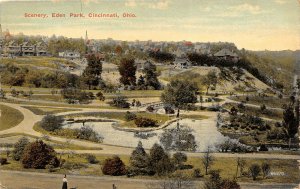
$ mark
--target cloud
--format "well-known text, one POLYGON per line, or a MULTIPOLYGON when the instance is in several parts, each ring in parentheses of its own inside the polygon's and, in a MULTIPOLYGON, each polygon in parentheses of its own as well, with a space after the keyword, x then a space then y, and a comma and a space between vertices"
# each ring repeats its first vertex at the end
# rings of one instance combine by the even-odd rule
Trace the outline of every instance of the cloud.
POLYGON ((235 6, 232 6, 227 9, 230 11, 232 11, 232 14, 239 13, 248 13, 253 14, 253 15, 262 13, 262 11, 260 7, 261 6, 255 5, 253 5, 246 3, 238 5, 235 6))
POLYGON ((136 1, 138 0, 128 0, 125 2, 125 6, 130 7, 139 7, 137 6, 143 7, 147 7, 147 8, 163 10, 168 8, 170 4, 170 0, 155 0, 151 1, 143 0, 136 1))
POLYGON ((275 0, 274 2, 281 5, 284 4, 288 3, 287 2, 286 0, 275 0))

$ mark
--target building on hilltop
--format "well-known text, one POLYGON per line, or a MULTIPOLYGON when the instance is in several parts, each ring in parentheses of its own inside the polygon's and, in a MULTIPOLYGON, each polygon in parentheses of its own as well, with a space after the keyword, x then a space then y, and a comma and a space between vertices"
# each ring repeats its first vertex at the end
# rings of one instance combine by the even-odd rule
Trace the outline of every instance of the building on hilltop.
POLYGON ((35 43, 31 43, 26 41, 21 44, 15 43, 17 42, 13 40, 4 45, 3 50, 4 55, 9 56, 46 56, 47 54, 47 47, 46 43, 42 41, 40 42, 35 43))
POLYGON ((223 49, 214 54, 215 57, 222 58, 226 60, 230 60, 236 62, 239 60, 239 56, 235 53, 234 52, 227 49, 223 49))

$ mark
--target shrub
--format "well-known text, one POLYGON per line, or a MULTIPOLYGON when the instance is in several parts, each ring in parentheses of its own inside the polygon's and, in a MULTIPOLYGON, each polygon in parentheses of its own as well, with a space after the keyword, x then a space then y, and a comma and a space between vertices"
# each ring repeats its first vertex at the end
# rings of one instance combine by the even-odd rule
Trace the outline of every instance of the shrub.
POLYGON ((175 110, 173 109, 171 105, 165 105, 164 108, 166 114, 174 114, 175 112, 175 110))
POLYGON ((135 125, 136 123, 137 127, 153 127, 157 126, 157 122, 154 120, 149 118, 141 117, 137 117, 135 120, 135 125))
POLYGON ((259 150, 260 151, 268 151, 268 149, 265 144, 261 144, 259 150))
POLYGON ((81 89, 71 88, 65 88, 61 90, 61 95, 62 95, 64 99, 66 99, 69 104, 74 104, 78 103, 78 102, 82 104, 89 103, 94 97, 94 95, 92 94, 90 94, 84 91, 79 90, 81 89))
POLYGON ((150 150, 150 162, 152 166, 151 167, 153 172, 159 175, 159 176, 168 174, 174 171, 174 166, 171 161, 169 157, 169 156, 160 145, 156 144, 154 144, 150 150))
POLYGON ((0 158, 0 165, 4 165, 7 164, 7 158, 0 158))
POLYGON ((24 152, 22 160, 23 167, 26 168, 44 169, 48 164, 55 166, 53 167, 58 167, 59 165, 59 161, 56 156, 56 154, 52 147, 46 144, 42 141, 35 141, 35 142, 28 144, 25 149, 24 152))
POLYGON ((79 130, 77 138, 91 141, 96 142, 101 142, 103 141, 103 137, 97 133, 97 132, 93 130, 93 128, 87 125, 83 126, 79 129, 79 130))
POLYGON ((128 108, 130 107, 130 103, 127 102, 127 97, 125 96, 120 95, 115 97, 114 97, 111 102, 108 103, 112 106, 113 106, 121 108, 128 108))
POLYGON ((42 120, 40 124, 40 126, 44 129, 48 131, 54 131, 58 129, 61 129, 62 125, 62 124, 64 121, 64 119, 62 117, 53 115, 46 115, 42 120))
POLYGON ((127 111, 125 115, 125 119, 126 121, 130 121, 135 120, 137 116, 135 115, 137 114, 127 111))
POLYGON ((96 158, 95 155, 88 154, 86 157, 86 160, 91 164, 97 164, 99 162, 96 158))
POLYGON ((264 178, 266 178, 269 174, 271 170, 271 167, 269 163, 264 162, 264 164, 263 162, 261 166, 263 177, 264 178))
POLYGON ((14 160, 18 161, 22 158, 25 147, 29 144, 29 142, 28 138, 24 137, 23 137, 19 139, 18 142, 17 141, 14 145, 14 148, 12 156, 14 160))
POLYGON ((173 160, 176 166, 176 167, 180 169, 181 168, 183 163, 187 161, 187 155, 181 152, 176 152, 178 153, 173 154, 173 160))
POLYGON ((249 168, 249 172, 251 176, 253 179, 254 180, 256 180, 257 177, 261 171, 260 166, 257 164, 252 164, 249 168))
POLYGON ((104 101, 105 99, 105 98, 102 92, 100 91, 96 94, 97 98, 101 101, 104 101))
POLYGON ((106 159, 102 168, 102 170, 103 174, 107 175, 118 176, 125 175, 127 171, 126 170, 125 166, 123 162, 118 156, 113 156, 115 157, 106 159))
POLYGON ((240 185, 235 181, 237 180, 233 180, 226 179, 222 180, 220 189, 240 189, 240 185))
POLYGON ((149 106, 145 109, 149 112, 154 112, 154 110, 153 106, 149 106))
POLYGON ((193 175, 195 178, 199 178, 202 177, 201 172, 199 168, 195 169, 194 170, 193 175))

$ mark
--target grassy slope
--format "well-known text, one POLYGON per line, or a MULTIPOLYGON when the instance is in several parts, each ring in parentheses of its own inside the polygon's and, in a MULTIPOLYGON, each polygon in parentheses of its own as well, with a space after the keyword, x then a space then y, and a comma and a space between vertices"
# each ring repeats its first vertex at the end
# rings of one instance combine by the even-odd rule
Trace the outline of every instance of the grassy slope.
POLYGON ((8 129, 17 125, 21 122, 24 118, 23 114, 18 110, 12 108, 4 105, 0 105, 1 114, 0 121, 0 130, 3 130, 8 129))

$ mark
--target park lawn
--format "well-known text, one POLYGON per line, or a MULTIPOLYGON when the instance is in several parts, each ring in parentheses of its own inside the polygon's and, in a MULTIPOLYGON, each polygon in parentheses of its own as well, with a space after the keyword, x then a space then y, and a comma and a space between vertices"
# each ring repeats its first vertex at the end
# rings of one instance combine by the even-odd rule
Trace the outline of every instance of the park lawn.
POLYGON ((19 57, 14 59, 8 58, 2 59, 3 63, 5 64, 9 63, 10 64, 16 64, 22 66, 42 67, 43 67, 55 69, 58 69, 56 64, 58 63, 60 65, 67 66, 71 66, 76 67, 76 64, 64 59, 54 57, 50 57, 36 56, 37 57, 32 56, 28 57, 24 56, 25 57, 19 57))
POLYGON ((231 99, 237 101, 243 101, 249 104, 259 105, 258 106, 265 104, 267 107, 278 108, 282 108, 283 106, 284 105, 289 103, 290 102, 289 98, 283 98, 281 99, 277 97, 273 96, 268 97, 254 96, 248 96, 249 101, 246 101, 247 96, 246 95, 242 96, 234 96, 228 97, 231 99))
POLYGON ((0 131, 3 130, 5 130, 13 127, 19 124, 20 123, 24 120, 24 116, 23 115, 20 111, 10 107, 4 105, 0 105, 1 114, 0 119, 0 131))
MULTIPOLYGON (((247 158, 243 158, 246 162, 245 171, 248 171, 248 168, 251 164, 256 163, 260 165, 264 162, 270 163, 271 167, 271 172, 281 172, 285 174, 285 176, 273 176, 263 180, 261 173, 258 177, 256 181, 253 181, 252 178, 245 176, 241 177, 239 176, 237 180, 239 182, 264 183, 297 183, 300 181, 299 176, 298 162, 295 160, 257 159, 247 158)), ((80 175, 103 176, 101 169, 101 165, 103 165, 105 159, 113 157, 113 155, 109 155, 95 154, 96 159, 99 161, 97 164, 89 164, 86 158, 88 154, 64 154, 60 157, 66 161, 65 165, 62 169, 56 168, 54 173, 60 174, 63 173, 67 174, 71 174, 75 172, 80 175)), ((214 158, 214 162, 212 166, 209 170, 219 170, 222 178, 234 179, 236 173, 236 158, 220 157, 218 158, 214 158)), ((205 175, 205 170, 200 157, 190 157, 185 164, 187 165, 191 165, 194 167, 191 169, 179 170, 172 174, 176 174, 180 173, 184 176, 188 178, 193 179, 193 173, 194 169, 199 168, 204 177, 199 179, 202 180, 205 178, 209 178, 209 175, 205 175)), ((1 167, 2 169, 11 170, 25 171, 40 172, 46 172, 49 170, 43 169, 24 169, 21 164, 22 163, 9 159, 9 164, 3 165, 1 167)), ((139 179, 163 179, 167 177, 160 177, 156 176, 138 176, 132 177, 139 179)), ((119 156, 126 166, 130 166, 129 159, 130 161, 130 156, 126 155, 119 156)))
MULTIPOLYGON (((267 108, 263 113, 259 107, 254 107, 245 105, 245 108, 243 113, 245 113, 249 115, 258 116, 264 118, 272 119, 277 121, 281 121, 283 118, 283 110, 273 109, 268 109, 268 106, 267 108)), ((230 111, 231 108, 234 107, 238 109, 239 109, 237 103, 225 103, 223 106, 223 108, 228 109, 230 111)))
POLYGON ((26 106, 21 106, 24 108, 28 109, 34 113, 34 114, 39 115, 55 114, 65 112, 73 111, 77 111, 77 109, 72 109, 62 108, 46 107, 42 107, 26 106))
POLYGON ((50 95, 45 94, 41 95, 35 95, 35 94, 31 96, 30 99, 31 100, 43 100, 48 101, 61 102, 65 102, 65 101, 61 95, 54 95, 48 94, 50 95))

